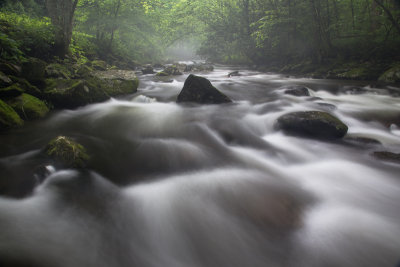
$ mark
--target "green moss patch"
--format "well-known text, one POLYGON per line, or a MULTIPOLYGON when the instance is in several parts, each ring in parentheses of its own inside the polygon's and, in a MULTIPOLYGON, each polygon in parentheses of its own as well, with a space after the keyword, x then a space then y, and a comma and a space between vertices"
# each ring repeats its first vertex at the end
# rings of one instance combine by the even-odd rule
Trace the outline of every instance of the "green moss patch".
POLYGON ((31 95, 27 94, 23 94, 19 96, 8 101, 7 102, 19 115, 21 117, 27 120, 30 120, 40 118, 45 116, 49 111, 49 110, 45 103, 37 98, 31 95))
POLYGON ((52 159, 58 164, 63 167, 70 168, 81 168, 85 167, 87 163, 90 158, 86 152, 86 149, 80 144, 74 141, 67 137, 63 136, 59 136, 49 142, 45 149, 45 154, 52 159))
POLYGON ((19 127, 23 125, 23 121, 19 116, 11 107, 1 100, 0 101, 0 129, 2 130, 11 128, 15 127, 19 127))

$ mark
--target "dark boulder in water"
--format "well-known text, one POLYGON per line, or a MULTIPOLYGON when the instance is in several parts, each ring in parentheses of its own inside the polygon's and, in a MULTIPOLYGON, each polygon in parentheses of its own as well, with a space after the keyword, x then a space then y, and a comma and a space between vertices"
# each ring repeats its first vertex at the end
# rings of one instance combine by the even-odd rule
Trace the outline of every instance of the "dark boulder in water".
POLYGON ((182 90, 178 96, 177 101, 178 103, 185 102, 193 102, 203 104, 212 104, 231 103, 232 101, 231 99, 222 93, 217 89, 213 86, 209 80, 203 77, 197 76, 192 74, 188 76, 185 82, 182 90))
POLYGON ((280 129, 289 134, 328 140, 341 138, 347 133, 348 127, 341 121, 337 118, 328 113, 319 111, 306 111, 304 112, 297 112, 286 114, 278 118, 276 126, 280 129))
POLYGON ((286 94, 287 94, 295 96, 300 96, 298 97, 305 96, 310 96, 310 94, 308 88, 301 86, 293 86, 283 92, 286 94))
POLYGON ((228 77, 239 76, 240 76, 242 75, 238 72, 240 71, 232 71, 234 72, 230 72, 228 75, 228 77))

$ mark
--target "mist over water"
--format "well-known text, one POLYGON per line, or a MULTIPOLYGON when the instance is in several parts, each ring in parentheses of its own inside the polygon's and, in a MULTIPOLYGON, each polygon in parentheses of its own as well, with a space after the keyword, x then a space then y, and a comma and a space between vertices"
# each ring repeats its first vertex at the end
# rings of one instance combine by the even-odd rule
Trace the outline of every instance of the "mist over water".
POLYGON ((16 263, 28 263, 33 266, 72 267, 106 266, 177 267, 256 267, 260 266, 309 267, 395 267, 400 261, 400 165, 379 161, 371 156, 371 152, 384 150, 400 153, 399 119, 400 103, 393 95, 399 88, 376 89, 363 84, 346 81, 313 80, 241 70, 242 76, 228 78, 227 74, 236 68, 220 66, 213 72, 203 74, 219 89, 234 100, 234 104, 212 105, 179 105, 174 102, 187 76, 176 76, 171 84, 160 82, 150 75, 142 76, 138 94, 73 110, 58 111, 48 118, 1 137, 0 178, 22 182, 32 180, 34 166, 41 163, 38 152, 49 140, 58 135, 71 136, 84 145, 92 156, 88 171, 57 170, 23 199, 0 198, 0 261, 13 267, 16 263), (287 112, 318 110, 331 112, 349 126, 348 136, 373 138, 381 143, 364 144, 346 140, 328 142, 285 135, 274 127, 277 118, 287 112), (293 84, 310 87, 312 97, 297 97, 284 94, 284 90, 293 84), (346 89, 356 86, 365 90, 364 94, 348 94, 346 89))

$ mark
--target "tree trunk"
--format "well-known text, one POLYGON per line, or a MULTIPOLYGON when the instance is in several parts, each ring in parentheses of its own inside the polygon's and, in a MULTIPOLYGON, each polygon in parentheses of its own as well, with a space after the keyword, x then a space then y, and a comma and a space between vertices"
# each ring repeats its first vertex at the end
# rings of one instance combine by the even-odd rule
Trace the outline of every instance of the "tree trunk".
POLYGON ((46 7, 50 18, 55 29, 55 43, 54 47, 55 51, 55 54, 61 58, 64 58, 69 52, 69 46, 71 42, 73 26, 73 18, 74 14, 78 1, 79 0, 46 0, 46 7))

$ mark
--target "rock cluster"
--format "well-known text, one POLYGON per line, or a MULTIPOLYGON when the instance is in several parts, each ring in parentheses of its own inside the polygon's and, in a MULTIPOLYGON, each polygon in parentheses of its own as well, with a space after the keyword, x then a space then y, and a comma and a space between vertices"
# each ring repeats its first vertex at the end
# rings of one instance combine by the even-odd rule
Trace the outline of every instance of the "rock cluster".
POLYGON ((135 93, 139 82, 133 70, 118 70, 114 67, 108 66, 106 62, 100 60, 96 60, 83 64, 79 64, 72 62, 47 63, 37 58, 29 58, 20 66, 7 62, 0 62, 0 130, 3 130, 16 127, 23 125, 24 120, 30 120, 39 118, 44 116, 49 112, 50 108, 73 108, 92 103, 104 101, 114 96, 135 93))

